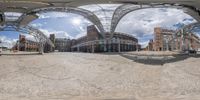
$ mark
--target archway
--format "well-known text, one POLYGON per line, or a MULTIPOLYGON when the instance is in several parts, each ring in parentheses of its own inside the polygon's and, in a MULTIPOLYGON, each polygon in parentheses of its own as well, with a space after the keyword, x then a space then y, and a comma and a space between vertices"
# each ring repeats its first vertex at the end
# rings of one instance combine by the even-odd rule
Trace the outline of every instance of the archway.
POLYGON ((194 8, 193 8, 189 6, 180 5, 170 4, 157 4, 137 5, 129 4, 125 4, 120 6, 115 10, 115 11, 112 18, 111 25, 111 33, 114 32, 119 22, 124 16, 133 11, 139 10, 141 9, 156 8, 173 8, 182 9, 186 10, 186 13, 192 16, 194 16, 192 17, 198 21, 200 21, 199 11, 194 8))
POLYGON ((39 30, 31 26, 22 27, 10 26, 9 27, 9 28, 13 28, 15 30, 4 30, 7 26, 3 27, 1 27, 1 31, 14 31, 24 33, 28 34, 27 33, 33 36, 36 40, 37 43, 38 41, 39 46, 38 50, 40 54, 43 54, 44 50, 44 44, 46 44, 46 43, 52 47, 54 47, 54 45, 50 39, 39 30))
POLYGON ((90 11, 79 8, 63 7, 49 7, 45 8, 42 8, 33 10, 23 14, 17 21, 18 24, 19 22, 19 26, 24 26, 31 22, 33 20, 38 18, 39 17, 35 14, 42 12, 47 12, 52 11, 61 12, 72 13, 84 16, 84 17, 90 21, 95 25, 96 25, 100 32, 103 37, 105 32, 105 31, 102 24, 101 23, 97 16, 95 15, 91 12, 90 11))
MULTIPOLYGON (((163 29, 163 32, 167 32, 167 31, 171 34, 166 33, 166 34, 163 33, 162 35, 166 37, 164 41, 162 37, 161 36, 160 42, 165 42, 163 45, 167 44, 164 47, 164 50, 171 50, 171 46, 170 45, 168 49, 167 43, 168 44, 172 43, 170 40, 176 32, 176 28, 177 29, 184 27, 183 26, 197 21, 192 17, 183 11, 175 8, 152 8, 148 9, 143 9, 135 11, 132 12, 126 15, 120 22, 117 27, 116 32, 122 32, 130 34, 137 38, 142 46, 145 50, 148 45, 149 42, 150 44, 155 40, 156 34, 155 28, 163 29)), ((153 43, 150 47, 151 49, 152 47, 153 43)), ((161 51, 160 50, 159 47, 157 50, 161 51)), ((163 43, 159 44, 162 45, 162 44, 163 43)))

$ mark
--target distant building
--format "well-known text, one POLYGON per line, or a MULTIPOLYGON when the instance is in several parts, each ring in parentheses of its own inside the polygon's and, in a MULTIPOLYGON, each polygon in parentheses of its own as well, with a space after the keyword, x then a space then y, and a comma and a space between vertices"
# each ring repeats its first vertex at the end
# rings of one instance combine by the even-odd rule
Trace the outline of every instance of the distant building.
POLYGON ((39 43, 34 41, 28 40, 27 40, 25 36, 20 34, 19 36, 19 40, 17 42, 13 47, 12 49, 14 50, 25 51, 30 51, 28 52, 34 51, 38 51, 39 49, 39 43))
POLYGON ((158 27, 154 28, 154 43, 153 50, 158 51, 163 51, 170 50, 173 48, 171 47, 173 46, 169 45, 172 41, 173 40, 173 36, 176 32, 173 30, 166 29, 158 27))
POLYGON ((171 51, 176 50, 180 51, 192 49, 198 50, 196 49, 200 48, 200 37, 197 36, 193 33, 189 33, 177 32, 173 30, 166 29, 158 27, 157 27, 155 28, 154 29, 154 39, 150 41, 146 49, 146 50, 153 51, 169 51, 167 50, 171 51))
MULTIPOLYGON (((83 36, 77 39, 58 38, 55 38, 55 35, 53 34, 50 35, 50 39, 55 46, 56 47, 52 50, 57 50, 60 52, 69 52, 73 51, 86 52, 108 52, 133 51, 139 50, 141 49, 141 45, 138 44, 138 39, 137 39, 133 36, 126 34, 117 32, 113 33, 106 33, 105 32, 104 37, 99 32, 95 25, 92 25, 87 27, 87 35, 85 36, 83 36)), ((45 51, 49 51, 51 50, 49 45, 47 44, 45 44, 45 51)))
POLYGON ((65 38, 56 38, 55 41, 55 50, 58 50, 60 52, 70 52, 71 50, 71 42, 73 42, 69 39, 65 38))
MULTIPOLYGON (((54 52, 55 48, 50 45, 51 44, 45 43, 44 46, 44 51, 45 53, 50 52, 54 52)), ((49 38, 54 45, 55 43, 55 34, 50 34, 49 38)))
POLYGON ((154 51, 154 43, 153 39, 151 39, 148 44, 148 45, 145 49, 145 51, 154 51))
POLYGON ((199 38, 196 34, 192 33, 180 34, 179 31, 176 35, 177 38, 175 40, 175 45, 177 50, 184 50, 191 49, 198 50, 200 47, 200 36, 199 38))

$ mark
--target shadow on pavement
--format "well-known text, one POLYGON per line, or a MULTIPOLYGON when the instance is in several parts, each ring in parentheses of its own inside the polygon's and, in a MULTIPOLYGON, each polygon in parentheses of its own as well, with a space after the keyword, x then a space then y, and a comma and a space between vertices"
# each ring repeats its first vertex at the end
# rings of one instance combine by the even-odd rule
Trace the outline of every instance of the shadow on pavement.
POLYGON ((200 58, 200 55, 198 54, 194 55, 180 54, 171 56, 171 58, 170 58, 167 56, 163 56, 163 58, 159 59, 153 59, 150 57, 146 56, 146 59, 142 58, 139 57, 141 56, 136 56, 128 55, 120 54, 120 56, 121 56, 128 59, 135 61, 133 62, 143 63, 141 64, 156 65, 163 65, 167 63, 171 63, 181 61, 191 57, 198 58, 200 58))

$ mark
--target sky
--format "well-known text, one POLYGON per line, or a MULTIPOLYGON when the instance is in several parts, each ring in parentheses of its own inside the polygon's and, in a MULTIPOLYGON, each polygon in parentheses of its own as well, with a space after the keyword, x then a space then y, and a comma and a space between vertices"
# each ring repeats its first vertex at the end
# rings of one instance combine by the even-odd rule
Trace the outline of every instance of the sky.
POLYGON ((153 39, 154 27, 161 27, 174 30, 178 29, 185 25, 196 22, 196 20, 191 17, 191 16, 187 14, 182 10, 177 9, 173 8, 150 8, 148 9, 138 10, 130 13, 123 17, 120 21, 116 29, 117 32, 121 32, 130 34, 138 38, 139 39, 139 43, 143 45, 143 47, 147 46, 148 43, 150 39, 153 39))
MULTIPOLYGON (((121 19, 115 31, 117 32, 121 32, 129 34, 134 36, 139 39, 139 43, 142 44, 143 47, 146 46, 149 41, 149 40, 153 38, 153 28, 156 27, 163 27, 172 29, 176 29, 181 27, 181 26, 196 22, 191 16, 187 15, 184 11, 180 9, 170 8, 149 8, 151 9, 147 9, 137 10, 127 14, 121 19)), ((88 25, 92 25, 92 24, 88 19, 83 17, 83 16, 71 13, 55 12, 48 12, 46 13, 39 13, 39 18, 31 22, 29 25, 33 26, 41 30, 45 35, 49 36, 49 34, 55 34, 57 39, 58 38, 66 38, 75 39, 80 37, 86 35, 86 29, 88 25)), ((79 7, 90 11, 97 15, 102 23, 103 23, 105 30, 109 30, 110 28, 111 20, 114 10, 121 5, 101 4, 99 5, 88 5, 79 7)), ((15 32, 0 32, 0 40, 6 43, 3 43, 9 45, 9 46, 13 44, 18 38, 19 33, 15 32)), ((31 40, 32 37, 27 35, 31 40)))

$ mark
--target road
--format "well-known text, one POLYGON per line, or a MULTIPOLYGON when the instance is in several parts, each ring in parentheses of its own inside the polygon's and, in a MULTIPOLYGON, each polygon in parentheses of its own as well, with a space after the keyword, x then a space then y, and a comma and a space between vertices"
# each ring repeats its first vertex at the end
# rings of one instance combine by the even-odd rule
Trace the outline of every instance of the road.
POLYGON ((6 56, 4 55, 0 56, 0 100, 200 100, 200 62, 200 58, 196 57, 190 57, 181 61, 179 61, 162 65, 151 65, 135 62, 131 60, 117 54, 100 54, 78 53, 48 53, 50 54, 38 55, 26 55, 6 56))

